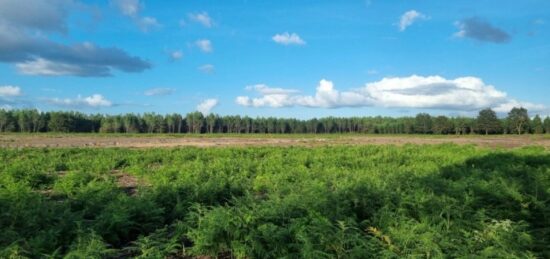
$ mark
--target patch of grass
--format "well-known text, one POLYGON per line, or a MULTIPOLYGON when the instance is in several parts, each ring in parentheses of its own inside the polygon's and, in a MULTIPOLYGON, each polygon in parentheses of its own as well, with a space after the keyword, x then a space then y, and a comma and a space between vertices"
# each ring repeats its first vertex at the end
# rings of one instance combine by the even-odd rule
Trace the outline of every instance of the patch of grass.
POLYGON ((455 257, 503 258, 550 257, 550 151, 536 147, 507 150, 477 148, 473 146, 441 145, 423 146, 370 146, 292 147, 137 149, 0 149, 0 258, 66 257, 70 258, 125 257, 160 258, 165 257, 210 256, 248 258, 276 258, 455 257), (132 195, 119 182, 121 173, 141 184, 132 195))

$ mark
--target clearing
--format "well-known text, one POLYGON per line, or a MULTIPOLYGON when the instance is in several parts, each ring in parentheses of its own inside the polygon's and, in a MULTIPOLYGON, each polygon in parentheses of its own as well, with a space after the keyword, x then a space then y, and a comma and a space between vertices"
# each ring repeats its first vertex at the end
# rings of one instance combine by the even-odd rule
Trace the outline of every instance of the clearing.
POLYGON ((305 147, 332 145, 380 145, 389 144, 393 145, 416 144, 434 144, 453 143, 461 145, 475 144, 481 147, 500 148, 512 148, 535 145, 550 148, 550 137, 546 135, 491 135, 487 136, 473 135, 462 136, 458 135, 372 135, 346 134, 292 135, 232 134, 195 135, 139 134, 39 134, 0 134, 0 147, 47 147, 51 148, 60 147, 115 147, 138 148, 191 146, 197 147, 236 146, 307 146, 305 147))

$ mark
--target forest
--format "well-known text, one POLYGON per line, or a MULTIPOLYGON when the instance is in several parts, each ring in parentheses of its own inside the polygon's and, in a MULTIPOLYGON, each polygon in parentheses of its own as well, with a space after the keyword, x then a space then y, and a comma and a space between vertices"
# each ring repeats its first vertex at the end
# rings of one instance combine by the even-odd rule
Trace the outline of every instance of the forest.
POLYGON ((141 149, 76 149, 0 149, 0 258, 306 258, 550 258, 550 153, 542 147, 500 150, 446 144, 442 145, 369 146, 213 148, 141 149))
POLYGON ((71 111, 40 112, 36 110, 0 110, 0 132, 90 132, 113 133, 193 133, 197 134, 206 133, 258 133, 280 134, 295 133, 357 133, 380 134, 522 134, 526 133, 537 134, 550 133, 550 117, 542 118, 538 115, 530 119, 526 108, 513 108, 505 118, 499 118, 492 109, 482 109, 476 118, 462 117, 432 116, 426 113, 420 113, 413 117, 354 117, 346 118, 336 117, 316 118, 304 120, 288 118, 253 118, 246 116, 221 116, 214 114, 209 114, 205 116, 199 112, 192 112, 185 115, 177 114, 162 115, 153 113, 116 115, 88 114, 71 111))

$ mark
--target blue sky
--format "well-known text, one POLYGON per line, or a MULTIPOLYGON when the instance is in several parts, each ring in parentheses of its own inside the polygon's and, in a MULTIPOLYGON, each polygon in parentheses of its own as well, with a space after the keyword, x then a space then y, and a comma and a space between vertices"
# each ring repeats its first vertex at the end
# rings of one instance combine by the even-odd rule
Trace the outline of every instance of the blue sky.
POLYGON ((125 0, 95 1, 61 0, 5 0, 0 3, 0 108, 37 108, 41 110, 77 110, 88 113, 123 113, 130 112, 185 113, 196 110, 208 113, 309 118, 325 116, 412 116, 419 112, 450 115, 471 115, 488 106, 503 115, 513 106, 525 106, 533 114, 550 115, 550 0, 500 1, 396 1, 366 0, 352 1, 170 1, 125 0))

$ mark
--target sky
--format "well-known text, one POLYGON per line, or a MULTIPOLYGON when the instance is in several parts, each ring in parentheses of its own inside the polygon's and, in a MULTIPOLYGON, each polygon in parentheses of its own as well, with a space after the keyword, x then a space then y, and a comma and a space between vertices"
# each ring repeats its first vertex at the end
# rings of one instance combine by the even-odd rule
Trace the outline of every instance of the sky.
POLYGON ((187 113, 197 110, 205 114, 291 117, 306 118, 332 116, 413 116, 420 112, 452 116, 473 116, 482 108, 492 108, 502 117, 513 107, 526 107, 531 114, 550 115, 550 1, 546 0, 465 0, 455 1, 423 0, 292 1, 288 0, 271 1, 115 0, 95 1, 73 0, 0 0, 0 109, 36 108, 42 111, 75 110, 86 113, 187 113))

